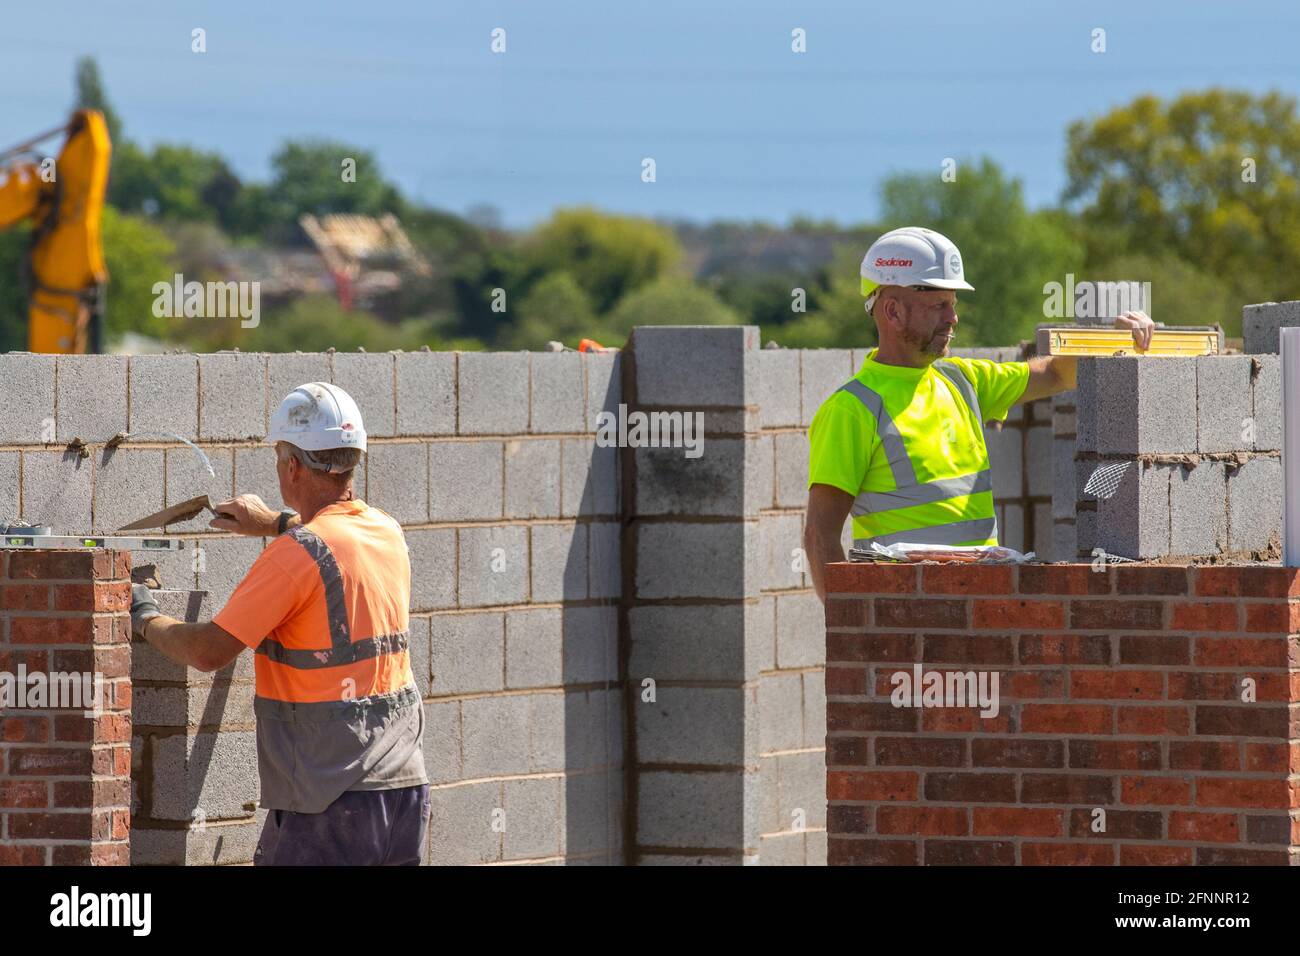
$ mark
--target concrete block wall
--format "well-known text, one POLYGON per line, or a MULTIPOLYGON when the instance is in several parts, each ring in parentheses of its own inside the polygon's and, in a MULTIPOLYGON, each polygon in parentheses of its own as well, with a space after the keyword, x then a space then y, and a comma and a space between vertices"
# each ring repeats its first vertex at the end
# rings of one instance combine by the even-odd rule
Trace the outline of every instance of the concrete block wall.
MULTIPOLYGON (((1088 358, 1079 362, 1074 473, 1076 554, 1089 558, 1097 550, 1134 559, 1220 555, 1247 560, 1276 558, 1280 553, 1281 493, 1281 380, 1278 355, 1231 355, 1185 358, 1088 358), (1112 494, 1101 496, 1085 491, 1089 476, 1110 465, 1123 474, 1112 494)), ((1057 518, 1064 518, 1070 475, 1057 475, 1057 518)))

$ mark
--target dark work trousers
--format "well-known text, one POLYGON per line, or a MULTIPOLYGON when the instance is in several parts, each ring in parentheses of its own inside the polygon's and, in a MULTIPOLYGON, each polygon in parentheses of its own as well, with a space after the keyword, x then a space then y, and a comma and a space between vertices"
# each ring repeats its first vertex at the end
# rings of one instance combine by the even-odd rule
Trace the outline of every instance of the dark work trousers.
POLYGON ((254 857, 254 865, 287 866, 299 865, 340 866, 420 865, 431 812, 429 784, 398 789, 345 792, 321 813, 315 814, 270 809, 254 857))

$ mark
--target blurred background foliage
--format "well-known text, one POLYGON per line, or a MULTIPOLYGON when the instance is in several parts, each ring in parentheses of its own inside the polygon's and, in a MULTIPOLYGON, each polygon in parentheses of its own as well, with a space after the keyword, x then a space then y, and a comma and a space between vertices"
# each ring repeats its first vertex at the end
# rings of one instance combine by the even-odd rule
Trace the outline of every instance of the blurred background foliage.
MULTIPOLYGON (((106 322, 110 344, 130 333, 169 347, 262 350, 476 348, 542 349, 553 339, 574 348, 583 337, 620 347, 635 324, 745 324, 761 325, 763 338, 790 347, 870 346, 875 336, 858 291, 858 262, 874 237, 899 225, 918 224, 940 230, 960 246, 974 291, 961 297, 958 345, 1003 345, 1030 338, 1044 317, 1045 283, 1075 280, 1151 282, 1153 317, 1169 324, 1221 324, 1230 336, 1240 335, 1240 308, 1246 303, 1300 298, 1300 123, 1292 97, 1213 89, 1164 100, 1145 95, 1100 117, 1078 120, 1065 131, 1067 186, 1055 208, 1028 209, 1020 185, 987 156, 958 158, 955 181, 944 181, 939 169, 895 174, 879 184, 880 222, 848 224, 797 219, 782 227, 764 223, 655 221, 583 208, 565 208, 525 233, 501 230, 490 208, 462 216, 413 203, 386 179, 373 153, 355 144, 322 140, 287 141, 272 158, 270 182, 244 182, 220 155, 179 144, 137 145, 111 103, 92 59, 76 67, 76 103, 106 111, 116 139, 103 239, 111 275, 106 322), (156 318, 152 285, 181 272, 187 280, 257 279, 246 263, 268 251, 313 251, 298 222, 305 213, 394 214, 430 270, 406 275, 380 311, 344 308, 332 294, 306 294, 263 303, 259 327, 245 330, 237 321, 156 318), (344 158, 356 161, 355 183, 338 171, 344 158)), ((25 348, 22 262, 28 234, 16 229, 0 233, 0 350, 25 348)))

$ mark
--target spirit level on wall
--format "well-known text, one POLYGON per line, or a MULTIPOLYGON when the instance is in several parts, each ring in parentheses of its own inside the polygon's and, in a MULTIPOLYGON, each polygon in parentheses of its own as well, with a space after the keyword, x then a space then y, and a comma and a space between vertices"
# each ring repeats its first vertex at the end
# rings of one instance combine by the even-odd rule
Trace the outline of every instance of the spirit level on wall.
POLYGON ((1131 332, 1126 329, 1078 326, 1040 326, 1037 330, 1036 342, 1038 355, 1089 356, 1137 356, 1182 357, 1220 354, 1223 350, 1222 331, 1217 327, 1169 327, 1157 326, 1153 332, 1150 348, 1142 351, 1135 347, 1131 332))

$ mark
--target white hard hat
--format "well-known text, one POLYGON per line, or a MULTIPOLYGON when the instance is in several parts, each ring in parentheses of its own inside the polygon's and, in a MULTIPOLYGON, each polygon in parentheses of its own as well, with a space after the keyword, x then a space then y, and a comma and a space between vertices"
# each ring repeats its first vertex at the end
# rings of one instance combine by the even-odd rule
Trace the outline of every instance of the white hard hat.
POLYGON ((960 253, 955 244, 938 232, 920 227, 904 227, 885 233, 873 243, 862 260, 860 271, 862 295, 867 296, 866 309, 870 311, 880 287, 887 285, 910 286, 927 286, 932 288, 973 291, 974 287, 965 281, 960 253))
POLYGON ((366 435, 358 405, 346 391, 331 383, 313 382, 296 388, 281 403, 273 415, 266 441, 272 444, 278 441, 285 441, 307 451, 348 448, 366 451, 366 435))

